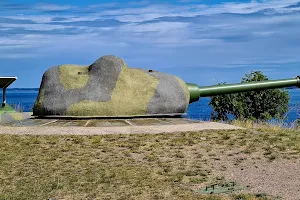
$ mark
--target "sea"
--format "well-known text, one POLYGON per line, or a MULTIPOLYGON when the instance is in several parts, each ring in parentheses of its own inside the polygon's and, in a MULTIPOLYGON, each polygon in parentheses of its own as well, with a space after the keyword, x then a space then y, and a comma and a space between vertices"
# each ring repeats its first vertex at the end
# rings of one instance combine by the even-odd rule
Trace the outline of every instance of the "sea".
MULTIPOLYGON (((31 112, 39 90, 36 88, 32 89, 14 88, 12 89, 7 89, 7 103, 21 109, 24 112, 31 112)), ((186 116, 187 118, 200 120, 205 121, 209 121, 211 118, 212 109, 209 105, 210 100, 209 96, 201 99, 200 100, 189 105, 186 116)), ((291 124, 300 117, 300 89, 296 88, 288 89, 290 95, 289 110, 284 121, 285 124, 291 124)), ((0 97, 2 100, 2 93, 0 93, 0 97)))

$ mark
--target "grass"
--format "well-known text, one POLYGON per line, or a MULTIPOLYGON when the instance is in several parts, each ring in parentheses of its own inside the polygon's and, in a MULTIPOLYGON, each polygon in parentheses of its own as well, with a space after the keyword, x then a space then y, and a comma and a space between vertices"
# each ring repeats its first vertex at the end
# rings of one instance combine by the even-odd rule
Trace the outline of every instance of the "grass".
POLYGON ((9 113, 16 112, 9 104, 5 104, 5 105, 4 107, 2 103, 0 103, 0 114, 9 113))
POLYGON ((294 130, 285 130, 257 129, 258 134, 250 130, 220 131, 209 131, 169 134, 145 135, 114 135, 92 136, 28 136, 0 135, 1 144, 0 149, 0 199, 46 199, 50 198, 61 199, 208 199, 212 200, 231 199, 273 199, 269 196, 254 194, 239 194, 203 195, 193 191, 203 186, 222 181, 230 181, 218 176, 216 172, 227 167, 215 165, 225 156, 227 161, 237 165, 252 159, 264 159, 271 162, 277 159, 292 159, 299 158, 300 146, 300 131, 294 130))

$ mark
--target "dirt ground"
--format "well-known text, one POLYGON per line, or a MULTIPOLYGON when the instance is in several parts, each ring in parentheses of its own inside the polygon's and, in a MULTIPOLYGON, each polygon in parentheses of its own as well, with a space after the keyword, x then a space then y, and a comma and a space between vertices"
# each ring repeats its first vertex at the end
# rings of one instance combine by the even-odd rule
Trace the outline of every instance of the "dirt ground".
MULTIPOLYGON (((300 148, 300 132, 296 130, 244 129, 234 126, 217 123, 206 122, 204 123, 173 125, 153 126, 105 127, 14 127, 0 126, 0 133, 5 140, 18 141, 17 135, 25 138, 24 147, 28 146, 27 143, 36 148, 44 142, 48 145, 48 140, 55 144, 51 149, 62 148, 64 143, 74 140, 74 148, 79 145, 78 150, 83 152, 83 148, 91 148, 95 144, 101 143, 101 147, 95 146, 94 151, 104 149, 100 155, 106 155, 110 148, 114 150, 111 154, 120 156, 120 163, 124 164, 124 159, 130 158, 138 165, 157 167, 157 171, 162 171, 158 176, 174 177, 178 181, 176 177, 180 176, 179 183, 186 188, 194 190, 203 188, 205 184, 217 181, 234 182, 244 188, 237 193, 245 194, 250 193, 258 196, 271 195, 274 199, 295 200, 300 200, 300 160, 299 156, 300 148), (55 143, 51 140, 66 141, 63 143, 59 142, 55 143), (40 135, 33 138, 25 135, 40 135), (64 137, 77 137, 72 140, 64 137), (50 135, 56 135, 51 138, 47 139, 50 135), (80 137, 86 134, 90 137, 80 137), (179 170, 184 167, 184 173, 179 170), (172 134, 160 134, 162 133, 174 133, 172 134)), ((85 158, 89 158, 91 150, 87 149, 85 158)), ((128 166, 132 165, 131 160, 128 166)), ((74 161, 73 157, 70 162, 74 161)), ((151 176, 148 181, 152 180, 151 176)))
POLYGON ((233 181, 237 184, 243 186, 244 188, 243 192, 249 192, 255 194, 267 194, 272 196, 276 199, 291 200, 300 200, 300 159, 295 158, 289 159, 284 159, 278 158, 273 161, 264 158, 260 155, 234 155, 229 157, 227 156, 219 157, 220 160, 211 160, 211 164, 214 174, 223 179, 229 181, 233 181))
POLYGON ((249 187, 249 191, 256 193, 266 193, 276 197, 278 196, 286 200, 300 200, 300 160, 276 160, 272 162, 264 161, 260 161, 253 163, 245 163, 238 167, 234 166, 229 166, 223 175, 228 179, 235 180, 241 184, 249 187))

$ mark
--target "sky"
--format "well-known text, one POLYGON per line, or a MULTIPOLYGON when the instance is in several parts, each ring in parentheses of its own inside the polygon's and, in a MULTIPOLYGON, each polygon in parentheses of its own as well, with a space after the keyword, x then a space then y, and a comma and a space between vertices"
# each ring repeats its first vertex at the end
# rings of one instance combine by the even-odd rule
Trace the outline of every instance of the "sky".
POLYGON ((62 64, 75 64, 88 66, 104 55, 114 55, 123 58, 129 67, 145 68, 173 74, 182 78, 184 81, 201 85, 210 85, 222 82, 233 83, 239 82, 245 73, 258 70, 263 72, 271 79, 290 78, 300 75, 300 0, 253 0, 249 1, 201 0, 177 0, 163 1, 153 0, 149 1, 117 0, 113 1, 103 0, 70 1, 64 0, 0 0, 0 76, 17 76, 18 80, 10 87, 35 88, 39 87, 43 73, 49 68, 62 64))

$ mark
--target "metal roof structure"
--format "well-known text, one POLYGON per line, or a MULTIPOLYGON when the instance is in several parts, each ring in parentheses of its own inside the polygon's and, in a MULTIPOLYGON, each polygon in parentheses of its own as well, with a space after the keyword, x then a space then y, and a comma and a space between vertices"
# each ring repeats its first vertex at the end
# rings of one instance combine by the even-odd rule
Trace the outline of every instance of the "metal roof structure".
POLYGON ((10 86, 13 82, 17 80, 17 77, 0 77, 0 88, 4 89, 3 90, 3 100, 2 104, 6 104, 6 88, 10 86))
POLYGON ((17 80, 17 77, 0 77, 0 88, 6 88, 10 85, 16 80, 17 80))

